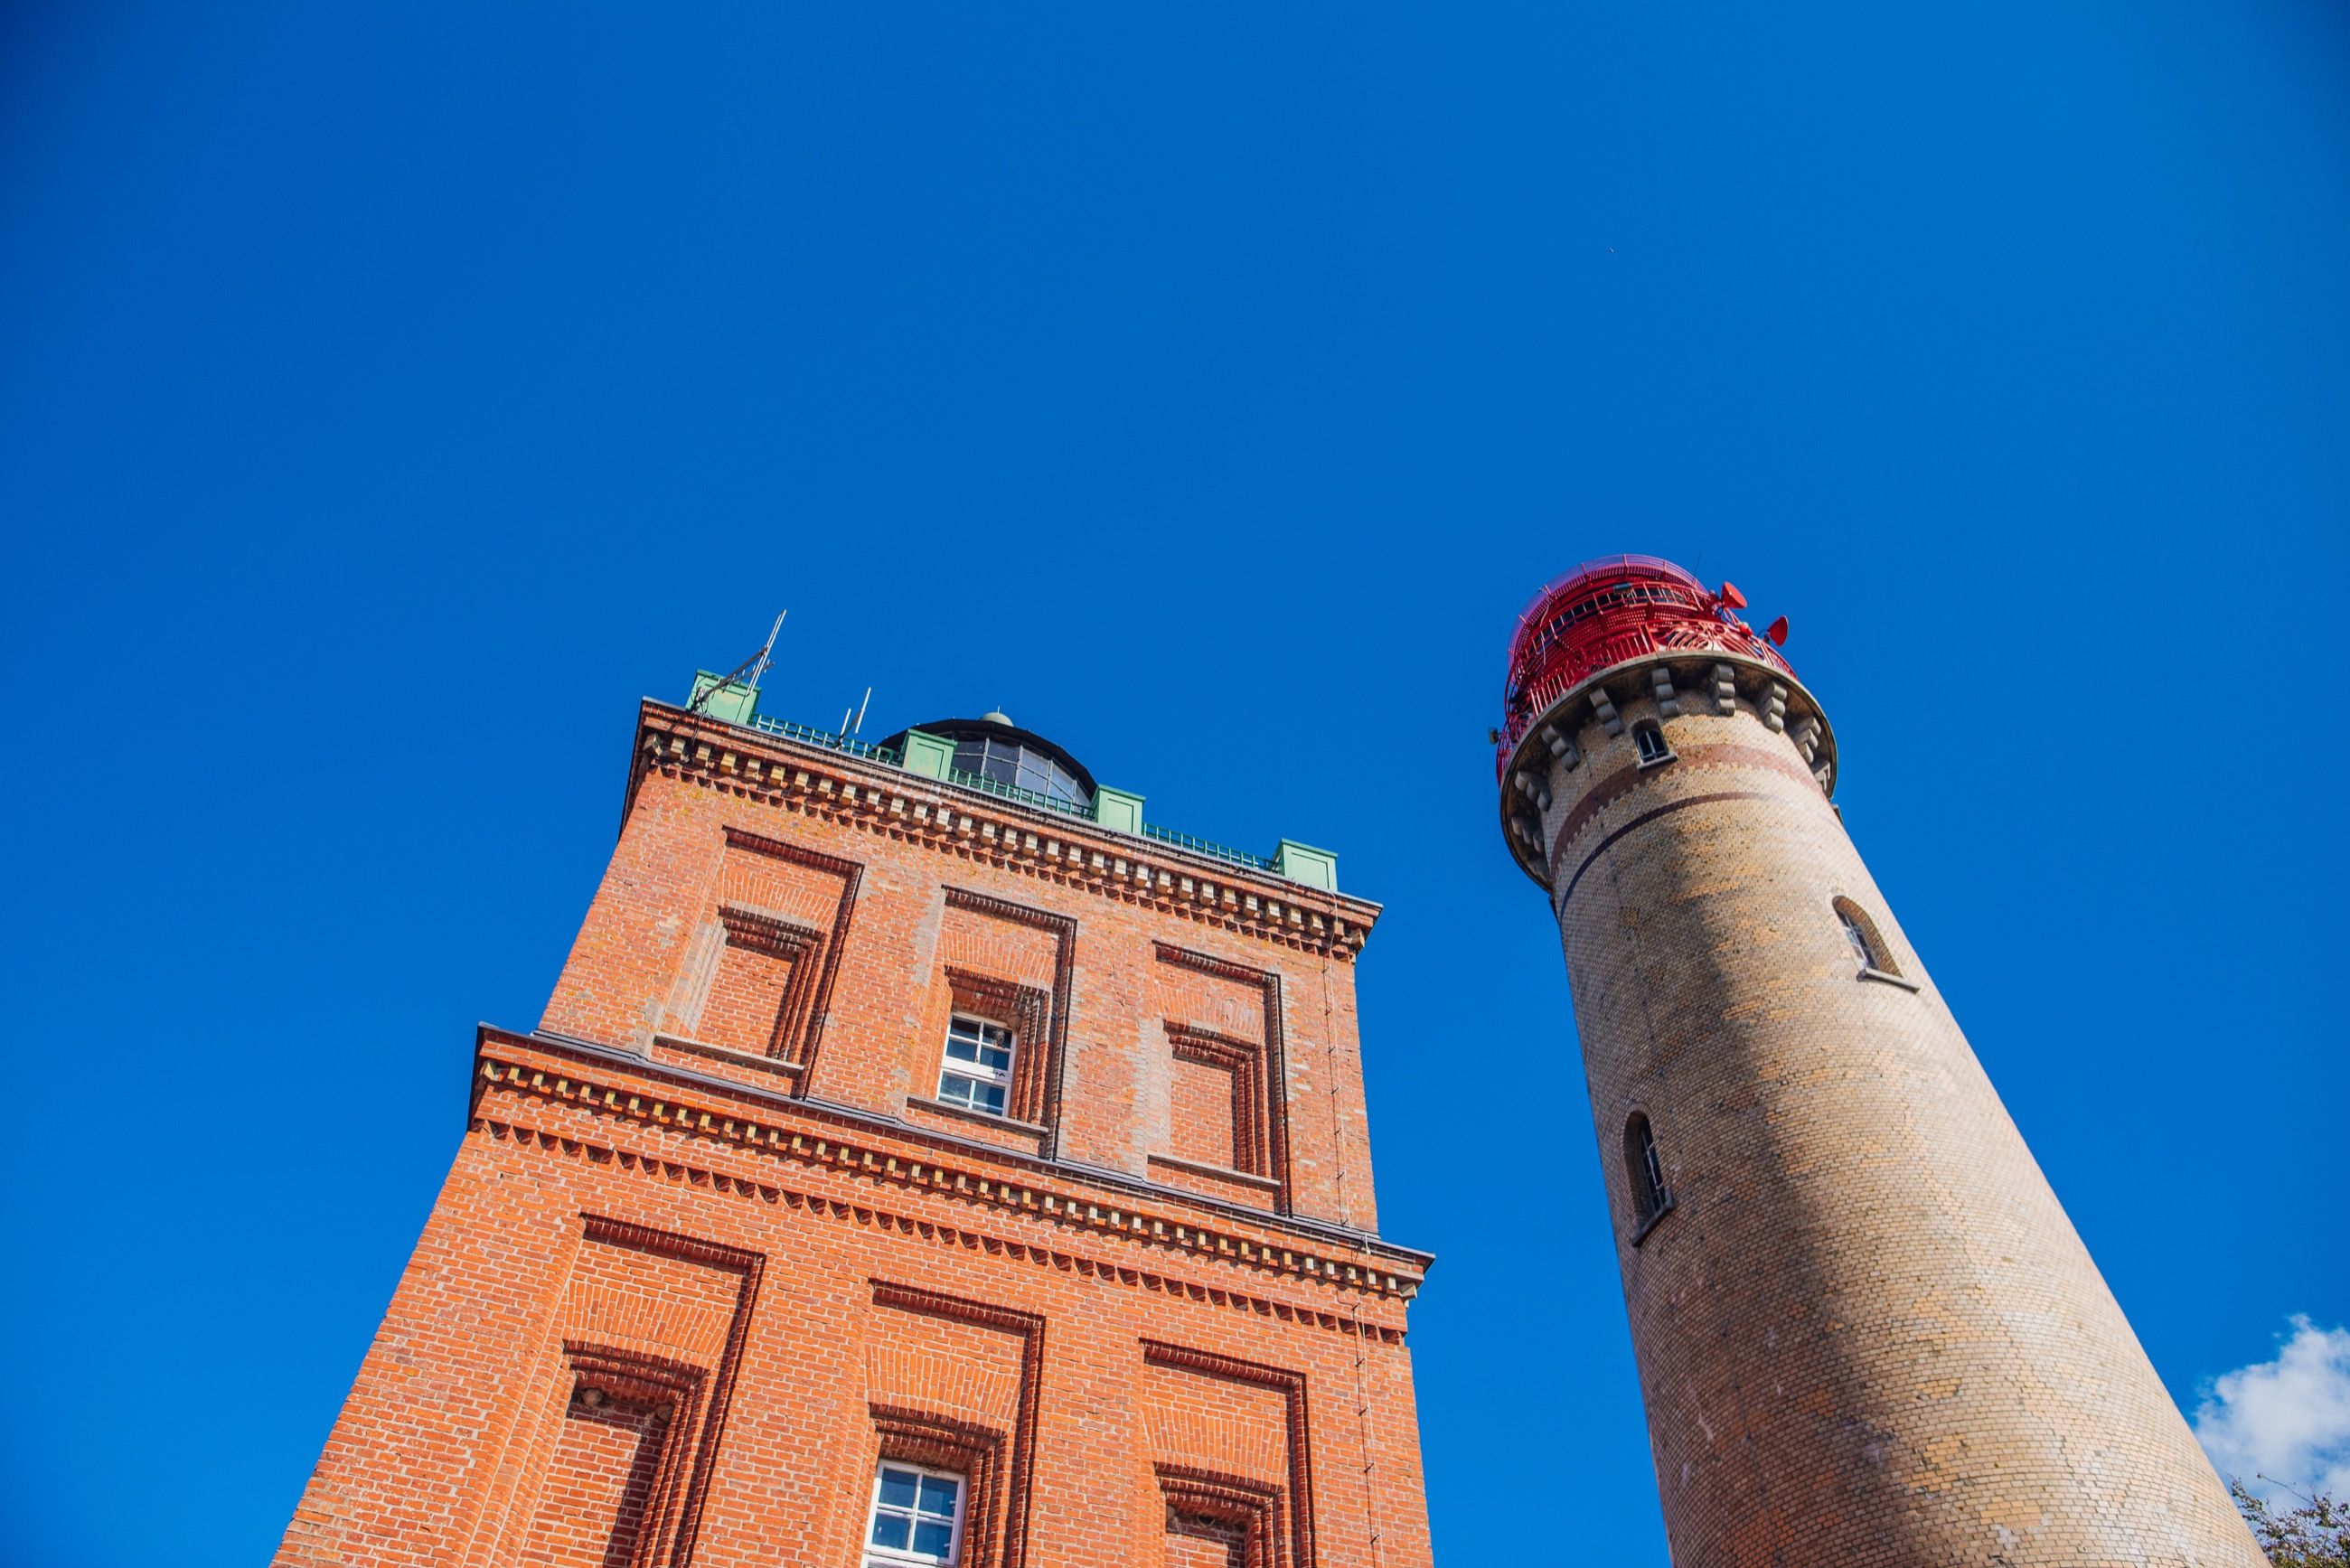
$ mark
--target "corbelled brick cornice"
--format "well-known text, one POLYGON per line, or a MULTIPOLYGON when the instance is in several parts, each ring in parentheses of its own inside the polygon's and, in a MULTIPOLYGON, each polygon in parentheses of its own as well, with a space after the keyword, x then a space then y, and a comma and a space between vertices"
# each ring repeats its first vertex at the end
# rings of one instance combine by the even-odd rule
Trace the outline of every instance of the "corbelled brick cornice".
POLYGON ((744 729, 649 701, 643 702, 628 804, 648 771, 843 825, 1300 950, 1349 961, 1361 949, 1380 907, 1188 851, 1158 840, 1134 837, 1078 819, 768 733, 744 729))
MULTIPOLYGON (((890 1147, 891 1142, 921 1138, 920 1128, 872 1132, 821 1125, 803 1103, 729 1104, 739 1094, 733 1085, 630 1083, 638 1064, 601 1060, 562 1063, 576 1048, 546 1037, 512 1035, 484 1027, 477 1048, 475 1127, 536 1132, 525 1101, 563 1106, 619 1126, 633 1124, 796 1165, 823 1168, 889 1187, 915 1189, 1096 1235, 1369 1296, 1402 1301, 1416 1295, 1421 1275, 1400 1251, 1278 1234, 1280 1221, 1268 1214, 1265 1227, 1202 1223, 1161 1201, 1086 1189, 1081 1179, 1063 1179, 1053 1174, 1011 1176, 977 1154, 890 1147), (494 1109, 493 1096, 509 1108, 494 1109)), ((1283 1314, 1322 1318, 1337 1327, 1346 1316, 1283 1303, 1283 1314)))

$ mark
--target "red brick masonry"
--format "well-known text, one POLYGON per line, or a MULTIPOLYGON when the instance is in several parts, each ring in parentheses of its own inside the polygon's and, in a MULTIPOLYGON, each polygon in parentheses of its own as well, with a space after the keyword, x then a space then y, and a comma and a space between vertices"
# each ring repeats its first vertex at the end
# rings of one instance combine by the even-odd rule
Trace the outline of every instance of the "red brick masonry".
POLYGON ((647 703, 619 845, 537 1032, 480 1031, 468 1128, 449 1177, 279 1552, 281 1564, 856 1565, 880 1457, 956 1469, 968 1479, 965 1564, 1427 1564, 1430 1559, 1404 1312, 1429 1259, 1377 1239, 1352 971, 1376 907, 1092 825, 647 703), (979 1012, 1018 1034, 1006 1115, 983 1117, 937 1097, 946 1023, 952 1012, 979 1012))

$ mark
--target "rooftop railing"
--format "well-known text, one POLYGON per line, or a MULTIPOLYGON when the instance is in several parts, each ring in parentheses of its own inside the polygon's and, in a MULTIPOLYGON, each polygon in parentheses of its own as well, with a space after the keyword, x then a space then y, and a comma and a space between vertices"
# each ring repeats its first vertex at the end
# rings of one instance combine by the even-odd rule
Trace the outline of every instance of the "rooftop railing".
POLYGON ((902 755, 895 750, 855 738, 762 715, 753 715, 747 726, 760 732, 780 735, 805 743, 895 766, 902 765, 902 755))
POLYGON ((984 775, 951 768, 946 775, 949 783, 1088 820, 1096 819, 1091 800, 1082 804, 1003 783, 984 775))
MULTIPOLYGON (((748 729, 897 768, 905 765, 902 752, 850 736, 754 713, 746 721, 748 729)), ((1097 800, 1078 803, 1010 784, 982 775, 950 768, 945 783, 1089 822, 1098 822, 1097 800)), ((1148 822, 1141 824, 1140 835, 1156 842, 1255 872, 1277 874, 1275 859, 1148 822)))
POLYGON ((1146 822, 1140 829, 1144 836, 1214 858, 1260 871, 1273 871, 1275 866, 1273 859, 1146 822))

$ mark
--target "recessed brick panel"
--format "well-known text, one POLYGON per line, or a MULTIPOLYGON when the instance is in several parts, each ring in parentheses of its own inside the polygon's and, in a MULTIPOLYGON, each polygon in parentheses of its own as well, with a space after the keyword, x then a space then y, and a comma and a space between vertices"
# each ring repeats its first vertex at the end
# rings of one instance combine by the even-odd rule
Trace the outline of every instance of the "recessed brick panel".
POLYGON ((1353 957, 1372 911, 1357 902, 1180 859, 1145 862, 1146 846, 830 754, 648 706, 621 836, 536 1035, 484 1030, 458 1155, 281 1548, 279 1563, 412 1568, 592 1561, 724 1568, 854 1568, 882 1454, 963 1469, 982 1511, 965 1563, 996 1568, 1122 1568, 1204 1545, 1231 1562, 1291 1563, 1309 1515, 1314 1563, 1422 1568, 1430 1561, 1403 1315, 1425 1261, 1374 1234, 1353 1007, 1353 957), (1296 1211, 1353 1230, 1298 1227, 1264 1207, 1187 1189, 1161 1168, 1172 1082, 1164 943, 1242 976, 1191 987, 1175 1011, 1261 1045, 1278 1023, 1292 1065, 1275 1090, 1295 1130, 1296 1211), (958 973, 1045 993, 1066 1029, 1052 1144, 922 1110, 958 973), (804 1074, 707 1055, 754 1037, 775 978, 726 974, 723 910, 818 934, 835 978, 798 1038, 821 1040, 804 1074), (674 1046, 686 1011, 729 1039, 674 1046), (1170 1532, 1170 1498, 1208 1534, 1170 1532))

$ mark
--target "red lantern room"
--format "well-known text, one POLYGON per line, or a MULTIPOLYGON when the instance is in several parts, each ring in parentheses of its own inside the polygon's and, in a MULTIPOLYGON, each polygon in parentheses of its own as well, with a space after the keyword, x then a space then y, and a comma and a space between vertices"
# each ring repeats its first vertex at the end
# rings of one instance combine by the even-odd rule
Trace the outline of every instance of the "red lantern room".
POLYGON ((1746 602, 1731 584, 1710 592, 1690 574, 1670 562, 1650 556, 1619 555, 1588 562, 1550 582, 1523 609, 1511 643, 1496 758, 1497 777, 1528 729, 1563 696, 1592 677, 1615 666, 1663 653, 1720 651, 1744 657, 1793 674, 1773 640, 1784 639, 1783 626, 1773 625, 1771 639, 1756 632, 1735 614, 1746 602))

